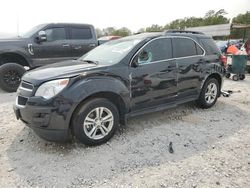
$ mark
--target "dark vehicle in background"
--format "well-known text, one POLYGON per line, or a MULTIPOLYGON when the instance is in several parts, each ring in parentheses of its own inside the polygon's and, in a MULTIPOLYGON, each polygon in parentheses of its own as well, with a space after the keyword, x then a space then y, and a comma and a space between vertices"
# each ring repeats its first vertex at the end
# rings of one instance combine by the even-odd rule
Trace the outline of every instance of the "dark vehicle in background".
POLYGON ((221 61, 221 54, 212 38, 200 33, 183 31, 169 31, 161 33, 147 33, 126 37, 108 42, 92 50, 77 60, 72 60, 61 63, 39 68, 28 72, 22 77, 22 81, 17 93, 17 97, 14 109, 17 119, 21 120, 43 138, 53 141, 66 141, 72 136, 83 143, 89 145, 97 145, 108 141, 114 134, 119 124, 126 124, 127 119, 134 116, 166 109, 191 101, 196 101, 201 108, 210 108, 215 104, 220 94, 223 81, 224 67, 221 61))
POLYGON ((120 36, 104 36, 99 38, 98 37, 98 41, 99 45, 103 44, 111 40, 113 40, 121 38, 120 36))
POLYGON ((20 37, 16 38, 8 39, 0 39, 0 87, 4 90, 10 92, 16 91, 20 83, 22 75, 24 74, 26 70, 24 67, 31 69, 61 61, 78 58, 98 45, 97 39, 93 25, 83 24, 78 24, 64 23, 56 24, 50 23, 52 24, 46 24, 38 25, 28 32, 20 37))

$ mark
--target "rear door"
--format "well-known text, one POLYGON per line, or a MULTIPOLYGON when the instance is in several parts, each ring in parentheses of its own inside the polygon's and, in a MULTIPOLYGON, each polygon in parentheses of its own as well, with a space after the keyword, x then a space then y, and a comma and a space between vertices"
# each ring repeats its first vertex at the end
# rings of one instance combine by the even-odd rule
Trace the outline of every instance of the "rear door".
POLYGON ((34 43, 33 45, 33 49, 34 53, 33 58, 34 64, 37 66, 41 66, 69 59, 71 55, 70 53, 71 51, 70 46, 68 42, 67 29, 64 27, 49 27, 44 30, 46 33, 47 37, 47 41, 39 43, 34 43))
POLYGON ((178 75, 177 73, 178 81, 178 98, 183 99, 191 97, 197 97, 199 90, 201 79, 201 74, 203 69, 204 63, 204 51, 193 39, 184 37, 183 38, 179 37, 175 37, 174 39, 173 37, 173 55, 176 60, 176 62, 178 69, 178 75))
POLYGON ((71 55, 73 58, 77 58, 83 55, 89 51, 97 46, 97 41, 96 36, 93 29, 91 27, 87 26, 82 26, 78 25, 80 26, 70 26, 69 30, 70 36, 71 54, 71 55))

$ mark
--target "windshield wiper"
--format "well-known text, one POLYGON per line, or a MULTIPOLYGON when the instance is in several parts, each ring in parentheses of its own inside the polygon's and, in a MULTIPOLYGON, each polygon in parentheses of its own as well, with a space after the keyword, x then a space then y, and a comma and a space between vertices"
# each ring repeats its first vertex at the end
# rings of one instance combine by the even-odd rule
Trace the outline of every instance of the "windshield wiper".
POLYGON ((100 63, 98 61, 88 60, 81 59, 82 62, 86 62, 90 64, 93 64, 98 65, 100 63))

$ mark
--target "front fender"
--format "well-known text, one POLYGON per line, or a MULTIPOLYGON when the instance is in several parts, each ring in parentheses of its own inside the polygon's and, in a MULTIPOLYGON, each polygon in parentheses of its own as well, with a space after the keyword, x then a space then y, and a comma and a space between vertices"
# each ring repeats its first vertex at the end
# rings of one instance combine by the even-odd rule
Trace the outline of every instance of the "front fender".
POLYGON ((64 96, 72 100, 72 107, 70 111, 70 116, 68 117, 71 117, 77 106, 83 101, 89 97, 95 94, 105 92, 110 92, 115 94, 119 96, 123 101, 125 105, 125 112, 129 111, 130 98, 129 91, 128 87, 126 86, 126 82, 121 80, 121 79, 110 77, 105 76, 101 76, 99 77, 94 77, 82 79, 78 80, 78 78, 76 78, 66 91, 65 89, 65 91, 64 96))

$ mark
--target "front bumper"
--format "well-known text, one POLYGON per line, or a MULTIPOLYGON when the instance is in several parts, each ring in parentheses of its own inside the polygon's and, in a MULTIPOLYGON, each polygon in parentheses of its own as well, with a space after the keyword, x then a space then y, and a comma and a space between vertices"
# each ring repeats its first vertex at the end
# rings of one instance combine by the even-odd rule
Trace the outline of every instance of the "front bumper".
POLYGON ((68 124, 64 113, 60 114, 58 108, 45 106, 34 106, 30 105, 20 106, 16 103, 13 108, 17 119, 19 119, 24 122, 27 126, 34 130, 34 132, 42 138, 46 140, 58 142, 65 142, 69 140, 69 124, 68 124))

